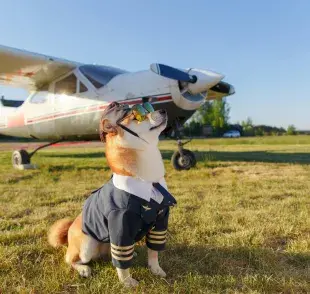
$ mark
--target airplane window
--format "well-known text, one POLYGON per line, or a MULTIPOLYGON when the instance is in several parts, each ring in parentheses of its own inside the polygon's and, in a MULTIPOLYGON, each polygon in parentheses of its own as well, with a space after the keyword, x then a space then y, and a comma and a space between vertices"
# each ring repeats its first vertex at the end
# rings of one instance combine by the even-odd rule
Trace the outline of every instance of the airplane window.
POLYGON ((44 103, 47 101, 48 93, 47 91, 40 91, 36 93, 31 97, 30 102, 35 104, 39 104, 44 103))
POLYGON ((106 66, 92 65, 83 65, 79 67, 79 69, 84 76, 98 89, 102 87, 108 83, 112 78, 120 74, 126 73, 126 71, 116 68, 106 66))
POLYGON ((65 78, 55 83, 55 94, 65 94, 70 95, 76 93, 77 78, 76 77, 73 73, 65 78))
POLYGON ((88 91, 87 87, 81 82, 80 81, 79 88, 79 93, 82 93, 88 91))
POLYGON ((98 89, 104 86, 105 85, 101 83, 91 76, 87 74, 84 74, 89 81, 98 89))

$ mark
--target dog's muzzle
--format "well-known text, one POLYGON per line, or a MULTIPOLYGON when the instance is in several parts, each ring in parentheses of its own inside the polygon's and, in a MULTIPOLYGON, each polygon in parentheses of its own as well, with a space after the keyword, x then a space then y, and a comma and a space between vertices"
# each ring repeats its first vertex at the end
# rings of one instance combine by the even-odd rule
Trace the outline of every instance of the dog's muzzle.
POLYGON ((150 117, 152 121, 157 122, 162 122, 167 116, 167 114, 166 110, 161 109, 161 110, 156 111, 151 113, 150 117))
POLYGON ((162 109, 151 113, 150 118, 150 120, 153 126, 152 126, 150 130, 153 130, 158 128, 167 123, 168 118, 166 110, 162 109))

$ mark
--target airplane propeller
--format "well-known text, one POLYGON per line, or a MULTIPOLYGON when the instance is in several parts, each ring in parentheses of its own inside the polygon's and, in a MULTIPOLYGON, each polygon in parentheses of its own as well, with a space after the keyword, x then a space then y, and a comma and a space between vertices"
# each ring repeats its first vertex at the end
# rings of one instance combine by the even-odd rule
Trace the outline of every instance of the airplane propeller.
POLYGON ((197 82, 197 76, 195 75, 191 75, 181 70, 162 64, 153 63, 150 66, 151 71, 161 76, 172 79, 184 82, 192 83, 193 84, 197 82))

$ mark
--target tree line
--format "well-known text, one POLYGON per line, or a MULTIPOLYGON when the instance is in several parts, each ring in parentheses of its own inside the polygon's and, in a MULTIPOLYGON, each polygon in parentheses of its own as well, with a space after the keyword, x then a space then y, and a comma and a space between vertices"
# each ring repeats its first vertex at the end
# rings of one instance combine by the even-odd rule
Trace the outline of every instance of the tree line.
POLYGON ((281 128, 265 125, 254 125, 252 119, 248 118, 240 123, 232 124, 229 123, 229 119, 230 107, 225 98, 216 100, 208 101, 198 109, 190 119, 190 120, 185 123, 183 131, 185 136, 200 136, 221 137, 226 131, 233 130, 239 131, 242 136, 255 136, 286 135, 295 135, 298 133, 294 125, 289 125, 287 129, 280 127, 281 128))

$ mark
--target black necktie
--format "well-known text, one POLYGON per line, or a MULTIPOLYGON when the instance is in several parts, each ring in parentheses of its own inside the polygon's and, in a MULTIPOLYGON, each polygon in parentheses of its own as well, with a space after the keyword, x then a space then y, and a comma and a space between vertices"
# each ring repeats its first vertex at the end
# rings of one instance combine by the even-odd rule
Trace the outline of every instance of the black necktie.
POLYGON ((153 185, 164 197, 163 204, 169 206, 173 206, 177 204, 176 200, 163 186, 158 183, 153 183, 153 185))

